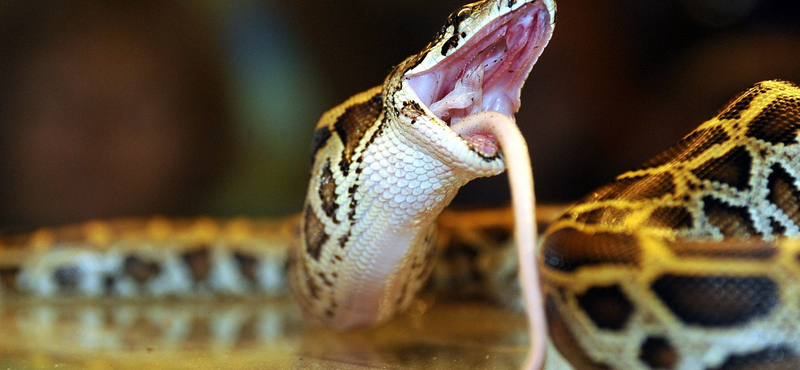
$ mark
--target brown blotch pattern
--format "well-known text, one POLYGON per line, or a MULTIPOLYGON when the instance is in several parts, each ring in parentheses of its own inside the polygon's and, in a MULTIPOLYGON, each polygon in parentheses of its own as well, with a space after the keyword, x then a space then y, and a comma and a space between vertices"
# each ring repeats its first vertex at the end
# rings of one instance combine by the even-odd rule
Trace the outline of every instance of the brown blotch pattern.
POLYGON ((60 288, 66 291, 73 290, 78 287, 83 274, 79 268, 74 266, 67 267, 62 267, 55 270, 53 274, 53 278, 60 288))
POLYGON ((254 257, 244 253, 240 252, 235 252, 233 255, 234 259, 236 262, 238 269, 243 277, 251 283, 257 283, 257 259, 254 257))
POLYGON ((543 247, 543 262, 548 267, 563 271, 573 271, 585 266, 604 264, 614 264, 634 266, 638 265, 641 252, 636 240, 628 235, 601 232, 597 233, 587 233, 571 228, 565 228, 553 232, 547 239, 543 247))
POLYGON ((360 142, 369 128, 374 125, 383 110, 382 95, 377 94, 366 102, 348 107, 342 115, 340 115, 332 127, 342 142, 344 147, 341 160, 339 164, 341 170, 344 175, 348 174, 353 157, 360 142))
POLYGON ((687 276, 668 274, 664 274, 653 283, 651 288, 666 306, 683 322, 690 325, 696 325, 708 327, 730 327, 745 324, 754 319, 769 315, 778 304, 778 290, 774 282, 770 278, 760 276, 750 277, 724 276, 687 276))
POLYGON ((334 179, 330 166, 330 160, 324 166, 320 176, 319 187, 318 194, 321 202, 321 206, 326 215, 336 223, 339 223, 335 216, 337 209, 338 211, 339 206, 336 201, 337 196, 335 191, 337 185, 334 179))
POLYGON ((590 318, 598 328, 607 330, 618 331, 624 328, 633 312, 634 308, 633 305, 617 284, 609 287, 593 287, 577 297, 577 301, 581 308, 590 318))
POLYGON ((160 265, 156 262, 149 261, 145 261, 135 256, 132 255, 125 258, 123 262, 124 270, 125 274, 130 277, 139 284, 142 284, 151 279, 160 275, 161 271, 160 265))
POLYGON ((750 188, 749 181, 751 177, 752 157, 749 152, 745 147, 739 146, 727 152, 724 156, 710 160, 692 171, 699 179, 724 183, 741 190, 745 190, 750 188))
POLYGON ((312 166, 319 150, 324 147, 328 140, 332 135, 331 131, 327 126, 323 126, 315 132, 312 140, 311 153, 311 162, 312 166))
POLYGON ((703 209, 711 224, 719 229, 724 236, 729 236, 746 237, 758 234, 754 226, 749 213, 746 207, 734 206, 723 201, 710 196, 703 197, 703 209))
POLYGON ((206 245, 201 245, 188 252, 185 252, 182 256, 184 263, 188 266, 193 278, 197 281, 204 281, 209 277, 211 268, 211 253, 209 247, 206 245))
POLYGON ((316 215, 311 207, 312 206, 307 206, 304 218, 305 228, 305 232, 306 252, 315 260, 319 260, 322 248, 329 238, 329 235, 325 232, 323 223, 316 215))
POLYGON ((679 356, 674 347, 669 342, 667 339, 660 337, 650 337, 645 340, 640 349, 639 359, 646 364, 652 369, 663 369, 665 370, 674 369, 679 359, 679 356))
POLYGON ((800 192, 795 185, 795 180, 781 165, 777 164, 771 168, 771 173, 768 178, 768 185, 769 192, 767 199, 774 204, 790 218, 795 225, 800 225, 800 192))

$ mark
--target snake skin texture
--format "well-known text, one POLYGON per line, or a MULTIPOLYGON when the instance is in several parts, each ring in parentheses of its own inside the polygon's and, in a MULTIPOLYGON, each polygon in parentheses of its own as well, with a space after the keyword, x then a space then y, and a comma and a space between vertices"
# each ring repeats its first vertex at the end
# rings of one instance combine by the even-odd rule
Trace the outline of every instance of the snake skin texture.
MULTIPOLYGON (((100 220, 55 228, 43 228, 30 233, 3 235, 0 239, 0 303, 21 299, 53 301, 94 298, 155 299, 159 297, 195 298, 213 296, 282 298, 289 294, 286 272, 290 247, 299 227, 299 215, 283 219, 265 220, 244 219, 216 220, 208 218, 186 219, 169 219, 165 218, 100 220)), ((477 300, 491 302, 521 311, 513 237, 513 214, 506 208, 462 211, 445 210, 437 220, 434 269, 424 291, 446 300, 477 300)), ((565 206, 542 206, 537 213, 540 231, 563 212, 565 206)))
POLYGON ((469 134, 458 133, 457 123, 473 122, 476 115, 493 113, 514 125, 513 116, 520 106, 520 91, 528 74, 551 38, 555 17, 555 3, 551 0, 504 1, 486 0, 466 5, 454 12, 428 46, 395 67, 382 85, 356 95, 322 116, 313 139, 311 177, 301 220, 300 234, 290 262, 289 281, 298 300, 309 318, 335 330, 344 330, 378 324, 405 310, 425 283, 433 268, 434 221, 463 185, 476 178, 496 175, 504 171, 511 158, 504 158, 498 147, 500 136, 481 129, 469 134))
MULTIPOLYGON (((469 4, 457 11, 427 48, 397 66, 383 85, 359 94, 323 115, 314 138, 310 194, 301 214, 284 220, 169 220, 161 218, 99 221, 0 237, 0 304, 20 299, 54 300, 93 297, 156 298, 160 297, 253 296, 284 297, 291 285, 306 313, 329 326, 342 329, 383 321, 407 307, 421 289, 447 298, 490 300, 523 310, 512 234, 513 216, 508 210, 463 212, 442 211, 459 187, 474 177, 498 174, 504 167, 501 150, 488 135, 461 137, 449 127, 477 111, 492 110, 511 115, 519 107, 517 91, 552 34, 556 5, 551 1, 485 1, 469 4), (376 262, 375 255, 399 244, 418 246, 376 262), (376 298, 377 304, 353 305, 352 293, 376 298), (384 291, 355 280, 381 280, 384 291), (496 61, 507 62, 505 69, 493 69, 496 61), (463 103, 479 100, 477 109, 463 103)), ((551 341, 575 369, 660 370, 800 369, 800 197, 800 88, 786 81, 764 81, 747 90, 675 146, 597 190, 566 211, 540 212, 539 225, 549 224, 542 241, 539 263, 551 341)), ((233 322, 253 321, 266 338, 274 327, 269 309, 233 322)), ((236 342, 231 333, 220 329, 222 343, 236 342)), ((301 320, 297 314, 281 308, 292 317, 281 321, 301 320)), ((42 316, 53 318, 52 309, 44 306, 42 316)), ((1 312, 14 312, 14 306, 0 306, 1 312)))
POLYGON ((595 190, 549 227, 540 259, 545 285, 550 332, 553 342, 577 369, 679 369, 683 370, 780 369, 800 369, 800 301, 798 295, 800 276, 800 243, 795 239, 800 231, 800 88, 788 82, 765 81, 742 93, 712 119, 704 123, 675 146, 643 164, 641 168, 620 175, 615 182, 595 190))

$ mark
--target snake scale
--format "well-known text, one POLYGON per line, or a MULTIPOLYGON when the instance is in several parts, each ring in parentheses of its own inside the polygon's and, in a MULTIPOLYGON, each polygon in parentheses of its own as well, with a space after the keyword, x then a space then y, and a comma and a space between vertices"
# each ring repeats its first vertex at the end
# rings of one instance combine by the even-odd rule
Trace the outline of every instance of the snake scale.
MULTIPOLYGON (((88 223, 2 237, 0 247, 0 303, 28 296, 148 296, 208 294, 283 295, 290 284, 308 317, 337 330, 383 322, 406 308, 423 287, 445 294, 477 297, 520 305, 518 290, 504 289, 517 275, 511 228, 517 218, 516 241, 522 240, 518 215, 507 211, 443 212, 435 235, 435 220, 460 186, 473 178, 497 174, 516 159, 500 136, 519 105, 519 89, 550 37, 556 19, 553 1, 485 0, 465 6, 453 13, 432 42, 421 52, 395 67, 383 85, 361 93, 322 116, 312 144, 313 161, 309 195, 300 216, 281 221, 129 219, 88 223)), ((522 261, 522 287, 540 284, 525 277, 538 266, 543 302, 534 308, 526 295, 532 321, 544 310, 550 339, 575 369, 800 369, 800 243, 795 238, 800 232, 800 88, 785 81, 764 81, 745 91, 676 145, 586 196, 559 217, 539 214, 539 220, 552 220, 542 239, 538 262, 522 261)), ((534 336, 529 369, 541 366, 541 342, 534 336)), ((529 219, 527 235, 537 229, 529 219)))

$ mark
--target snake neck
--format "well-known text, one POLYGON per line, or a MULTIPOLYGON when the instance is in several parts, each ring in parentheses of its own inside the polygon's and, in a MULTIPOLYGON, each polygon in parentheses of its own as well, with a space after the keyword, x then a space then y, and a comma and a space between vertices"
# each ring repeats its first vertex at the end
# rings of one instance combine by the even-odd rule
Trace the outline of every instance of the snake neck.
POLYGON ((422 52, 407 59, 396 67, 381 86, 357 95, 322 116, 312 144, 312 171, 298 245, 295 249, 290 277, 295 293, 308 316, 334 329, 347 329, 380 323, 407 307, 430 273, 433 240, 432 231, 435 219, 463 185, 474 178, 496 175, 505 170, 505 164, 497 139, 488 129, 460 133, 453 125, 477 113, 494 111, 511 120, 519 107, 519 94, 528 73, 550 39, 556 8, 552 0, 505 1, 487 0, 466 5, 452 14, 443 28, 422 52))

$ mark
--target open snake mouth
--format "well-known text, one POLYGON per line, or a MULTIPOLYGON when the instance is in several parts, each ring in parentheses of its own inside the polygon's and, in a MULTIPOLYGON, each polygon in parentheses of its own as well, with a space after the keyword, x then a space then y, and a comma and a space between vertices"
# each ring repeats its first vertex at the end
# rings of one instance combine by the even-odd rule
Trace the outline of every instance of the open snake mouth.
MULTIPOLYGON (((433 114, 450 126, 473 114, 486 111, 495 111, 513 118, 520 106, 520 91, 530 71, 552 35, 552 20, 547 8, 541 0, 525 5, 488 23, 454 51, 429 69, 404 76, 409 85, 433 114)), ((462 136, 474 150, 484 155, 493 156, 499 151, 496 141, 491 134, 473 133, 468 136, 462 136)), ((460 38, 468 37, 463 31, 460 38)))

